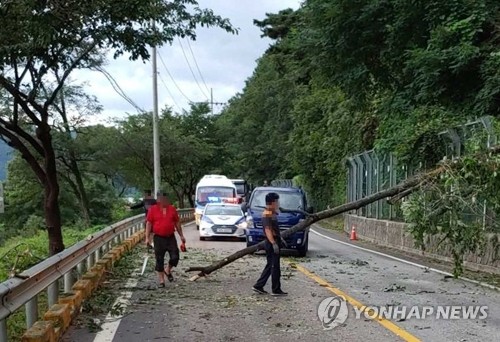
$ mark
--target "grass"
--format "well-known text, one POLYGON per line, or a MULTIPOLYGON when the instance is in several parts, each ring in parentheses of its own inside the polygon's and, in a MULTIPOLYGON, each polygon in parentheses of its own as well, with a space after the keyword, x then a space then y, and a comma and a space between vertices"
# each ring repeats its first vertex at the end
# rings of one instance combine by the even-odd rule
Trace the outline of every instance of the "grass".
MULTIPOLYGON (((12 238, 6 241, 4 245, 0 249, 0 282, 7 280, 11 269, 15 266, 15 273, 21 273, 22 271, 31 267, 48 257, 48 236, 46 232, 42 231, 33 236, 24 238, 12 238)), ((68 228, 63 229, 63 237, 66 248, 84 239, 89 235, 101 229, 101 225, 83 230, 68 228)))
MULTIPOLYGON (((43 230, 37 234, 33 236, 25 238, 13 238, 8 240, 0 249, 0 282, 7 280, 11 269, 18 259, 16 267, 16 273, 19 273, 45 259, 48 255, 48 236, 43 230)), ((7 318, 7 326, 9 337, 9 341, 20 341, 22 335, 26 329, 26 318, 24 305, 7 318)), ((89 235, 101 229, 102 225, 84 230, 78 230, 69 228, 63 229, 63 236, 66 248, 84 239, 89 235)), ((38 295, 38 319, 41 319, 43 314, 48 310, 47 295, 45 290, 38 295)))
POLYGON ((337 217, 325 219, 318 222, 317 224, 326 229, 339 232, 344 232, 344 220, 342 216, 338 217, 337 215, 337 217))

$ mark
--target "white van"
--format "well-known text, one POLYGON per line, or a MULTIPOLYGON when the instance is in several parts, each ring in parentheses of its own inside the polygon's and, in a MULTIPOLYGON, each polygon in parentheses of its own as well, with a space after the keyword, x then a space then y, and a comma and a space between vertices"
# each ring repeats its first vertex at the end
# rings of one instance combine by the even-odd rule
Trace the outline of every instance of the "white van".
POLYGON ((235 184, 225 176, 221 175, 205 175, 199 182, 196 187, 195 202, 195 217, 197 230, 199 229, 200 221, 203 212, 207 203, 213 203, 234 202, 237 198, 237 190, 235 184))

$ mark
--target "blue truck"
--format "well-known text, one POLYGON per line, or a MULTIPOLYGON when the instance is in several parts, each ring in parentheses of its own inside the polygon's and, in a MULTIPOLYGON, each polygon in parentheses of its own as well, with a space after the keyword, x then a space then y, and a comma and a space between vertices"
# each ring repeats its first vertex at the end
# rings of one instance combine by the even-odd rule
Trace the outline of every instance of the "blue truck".
MULTIPOLYGON (((307 206, 307 200, 305 192, 302 189, 293 187, 259 187, 255 188, 251 195, 250 200, 242 205, 243 210, 245 213, 247 222, 246 237, 247 247, 254 245, 265 239, 265 234, 262 225, 262 215, 266 205, 265 201, 265 197, 268 193, 273 192, 277 193, 280 197, 280 207, 285 209, 292 210, 299 209, 311 213, 313 212, 313 208, 307 206)), ((297 232, 285 239, 288 249, 296 251, 299 256, 306 256, 308 250, 309 234, 309 227, 304 231, 297 232)), ((278 223, 281 231, 288 229, 305 219, 304 214, 298 213, 284 213, 280 212, 278 215, 278 223)))

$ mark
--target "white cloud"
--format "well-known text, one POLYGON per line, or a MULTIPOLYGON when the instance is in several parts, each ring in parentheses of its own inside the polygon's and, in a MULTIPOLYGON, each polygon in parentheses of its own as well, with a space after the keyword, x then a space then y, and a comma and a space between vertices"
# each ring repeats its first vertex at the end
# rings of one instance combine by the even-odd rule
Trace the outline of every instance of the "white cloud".
MULTIPOLYGON (((190 45, 207 86, 201 80, 186 39, 181 41, 186 55, 200 86, 196 82, 188 66, 179 42, 175 40, 172 46, 165 46, 158 49, 161 56, 177 85, 189 100, 197 102, 205 101, 210 94, 206 88, 213 88, 214 102, 226 102, 243 88, 245 80, 251 75, 256 65, 256 61, 264 52, 272 41, 260 37, 261 31, 253 25, 253 19, 264 19, 266 13, 274 13, 289 7, 296 9, 300 4, 300 0, 283 0, 279 1, 259 0, 221 0, 217 1, 199 0, 200 7, 212 8, 216 14, 229 18, 234 26, 240 29, 239 35, 229 34, 218 28, 198 29, 196 41, 190 41, 190 45)), ((113 60, 110 56, 110 61, 106 68, 123 90, 137 105, 145 110, 153 110, 152 86, 152 68, 150 62, 143 63, 142 61, 130 62, 126 56, 113 60)), ((131 113, 136 112, 135 108, 116 93, 106 78, 99 72, 77 71, 73 78, 79 81, 89 81, 88 92, 97 96, 104 109, 103 113, 90 119, 92 123, 108 121, 110 117, 124 117, 126 112, 131 113)), ((188 107, 188 101, 177 88, 158 58, 158 71, 160 76, 158 80, 159 103, 160 109, 168 105, 174 107, 175 112, 188 107), (164 81, 173 97, 168 92, 162 81, 164 81)), ((215 111, 221 108, 216 106, 215 111)))

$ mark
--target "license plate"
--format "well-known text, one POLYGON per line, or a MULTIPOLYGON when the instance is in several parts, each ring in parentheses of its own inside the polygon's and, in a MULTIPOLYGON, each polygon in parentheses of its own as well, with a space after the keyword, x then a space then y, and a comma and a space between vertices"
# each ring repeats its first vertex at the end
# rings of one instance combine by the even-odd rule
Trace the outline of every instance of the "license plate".
POLYGON ((220 233, 232 233, 232 229, 228 228, 219 228, 218 231, 220 233))

